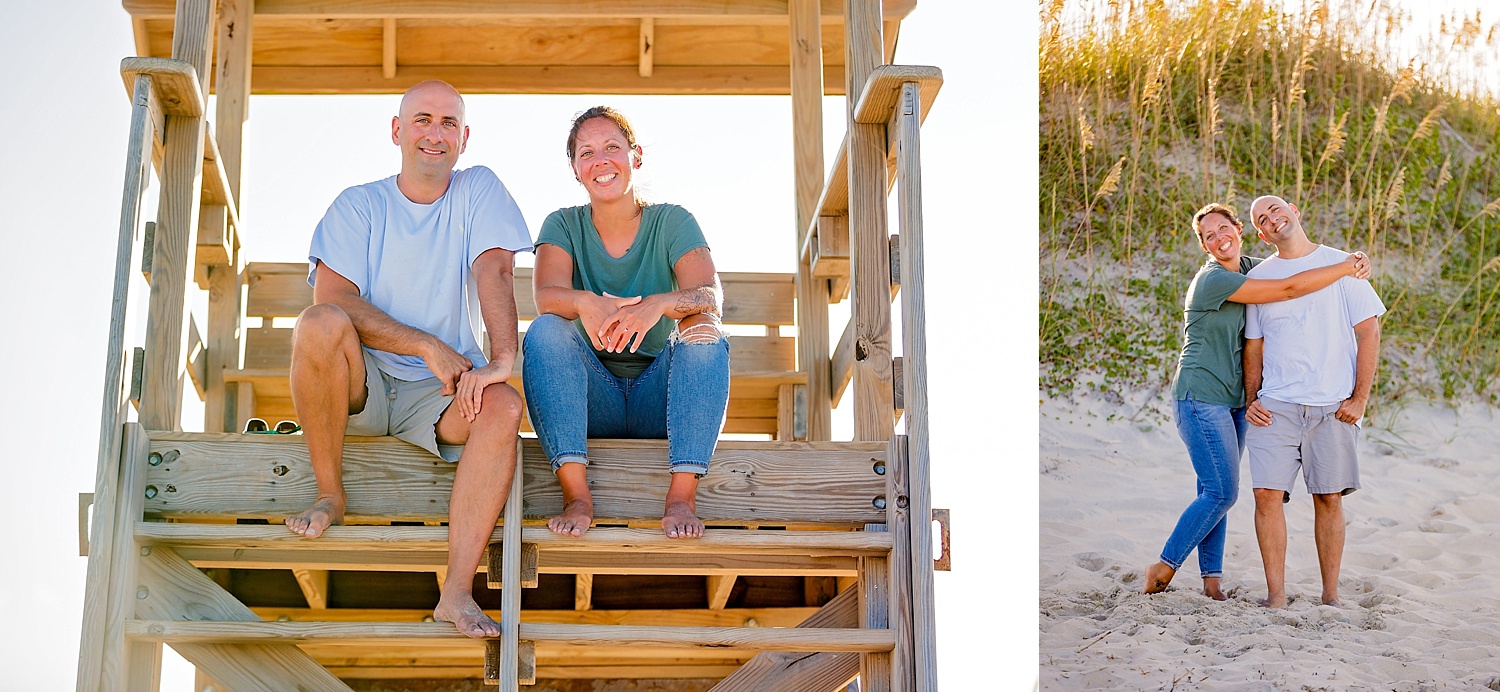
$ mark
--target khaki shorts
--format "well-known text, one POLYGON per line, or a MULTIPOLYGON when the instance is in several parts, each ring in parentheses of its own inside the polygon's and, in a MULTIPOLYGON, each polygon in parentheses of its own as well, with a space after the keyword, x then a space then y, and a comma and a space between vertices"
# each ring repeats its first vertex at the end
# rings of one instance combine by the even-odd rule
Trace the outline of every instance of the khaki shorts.
POLYGON ((1278 489, 1284 491, 1284 502, 1289 500, 1289 491, 1293 488, 1300 465, 1309 494, 1346 494, 1361 488, 1356 451, 1360 427, 1337 420, 1335 414, 1340 405, 1306 406, 1261 397, 1260 402, 1272 414, 1272 425, 1265 427, 1250 425, 1246 437, 1253 488, 1278 489))
POLYGON ((441 395, 441 384, 435 377, 416 381, 401 380, 381 371, 368 349, 361 349, 364 357, 367 393, 365 408, 360 412, 350 416, 346 434, 354 436, 381 436, 390 435, 422 448, 450 462, 457 462, 463 446, 439 445, 436 440, 435 425, 454 397, 441 395))

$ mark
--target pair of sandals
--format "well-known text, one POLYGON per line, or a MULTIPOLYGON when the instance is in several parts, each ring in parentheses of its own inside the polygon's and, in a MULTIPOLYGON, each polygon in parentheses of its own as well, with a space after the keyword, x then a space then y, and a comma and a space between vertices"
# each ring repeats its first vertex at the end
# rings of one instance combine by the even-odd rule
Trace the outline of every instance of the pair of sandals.
POLYGON ((272 428, 265 420, 257 418, 249 418, 245 424, 244 434, 280 434, 287 435, 297 433, 302 429, 295 421, 285 420, 280 421, 272 428))

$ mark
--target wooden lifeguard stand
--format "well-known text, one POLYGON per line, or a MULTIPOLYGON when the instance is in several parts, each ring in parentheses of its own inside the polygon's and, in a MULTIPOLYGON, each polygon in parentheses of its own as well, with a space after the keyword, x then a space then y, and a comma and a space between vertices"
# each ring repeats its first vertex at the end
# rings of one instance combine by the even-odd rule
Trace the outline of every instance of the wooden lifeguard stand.
MULTIPOLYGON (((80 545, 90 556, 77 688, 155 690, 163 642, 199 668, 201 684, 234 690, 350 690, 350 682, 475 678, 511 691, 540 679, 690 679, 670 689, 835 691, 859 675, 864 690, 936 689, 932 531, 946 513, 929 506, 919 126, 942 82, 937 68, 890 65, 901 21, 916 0, 176 0, 127 0, 138 54, 120 65, 133 108, 119 233, 93 519, 80 545), (234 434, 248 417, 287 418, 285 332, 273 324, 310 303, 303 265, 246 264, 239 251, 242 130, 251 93, 396 93, 428 77, 445 79, 464 93, 791 94, 793 107, 797 223, 787 238, 800 259, 796 274, 725 274, 727 321, 765 327, 765 336, 734 337, 729 432, 765 433, 770 441, 723 441, 700 489, 699 512, 710 528, 700 541, 667 540, 655 526, 664 490, 656 476, 666 445, 653 441, 591 440, 597 526, 581 538, 556 537, 540 525, 561 507, 560 493, 534 440, 521 441, 522 464, 488 554, 475 597, 502 622, 502 637, 478 642, 430 619, 446 557, 446 517, 452 467, 392 438, 350 438, 344 463, 349 523, 308 541, 276 524, 314 497, 313 478, 300 437, 234 434), (847 94, 847 135, 824 177, 821 96, 847 94), (129 294, 139 271, 150 287, 143 344, 125 343, 129 294), (830 442, 830 408, 848 389, 854 398, 854 441, 830 442), (189 380, 207 405, 203 433, 181 433, 181 400, 189 380), (192 282, 209 293, 208 326, 201 331, 184 309, 192 282), (828 306, 848 296, 853 317, 831 349, 828 306), (160 192, 156 219, 142 224, 142 198, 154 173, 160 192), (899 294, 903 356, 892 356, 892 302, 899 294), (894 236, 885 209, 894 187, 900 212, 894 236), (211 124, 204 94, 218 94, 211 124)), ((517 272, 521 317, 531 314, 529 273, 517 272)))

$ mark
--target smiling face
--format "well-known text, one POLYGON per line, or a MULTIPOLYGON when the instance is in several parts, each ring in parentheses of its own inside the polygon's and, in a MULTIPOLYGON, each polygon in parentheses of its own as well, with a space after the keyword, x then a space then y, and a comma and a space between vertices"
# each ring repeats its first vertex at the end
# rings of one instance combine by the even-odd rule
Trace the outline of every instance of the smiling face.
POLYGON ((1196 225, 1201 246, 1217 261, 1224 264, 1237 264, 1240 258, 1242 246, 1241 227, 1224 213, 1215 211, 1202 216, 1196 225))
POLYGON ((451 173, 466 145, 468 129, 465 123, 464 103, 457 91, 445 83, 433 81, 419 84, 411 88, 403 98, 400 112, 392 121, 392 141, 402 149, 402 173, 427 178, 445 177, 451 173))
POLYGON ((623 198, 634 198, 633 171, 641 166, 641 150, 639 146, 633 146, 619 126, 607 117, 596 117, 584 121, 578 128, 573 145, 571 166, 576 179, 586 188, 592 200, 606 202, 623 198))
POLYGON ((1285 242, 1306 236, 1300 224, 1300 213, 1295 206, 1276 196, 1262 196, 1253 202, 1251 208, 1251 221, 1261 239, 1278 247, 1285 242))

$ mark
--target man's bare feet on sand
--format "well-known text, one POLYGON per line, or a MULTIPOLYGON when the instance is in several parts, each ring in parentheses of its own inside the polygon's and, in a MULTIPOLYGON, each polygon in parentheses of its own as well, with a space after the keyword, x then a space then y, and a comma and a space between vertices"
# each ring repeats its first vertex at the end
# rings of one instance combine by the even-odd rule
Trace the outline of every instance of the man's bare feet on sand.
POLYGON ((308 538, 318 538, 328 526, 342 524, 345 511, 345 502, 344 498, 320 497, 309 509, 297 514, 286 517, 284 522, 293 532, 308 538))
POLYGON ((479 607, 470 594, 450 597, 444 594, 434 611, 434 619, 452 623, 458 631, 471 638, 497 637, 501 633, 499 623, 490 617, 479 607))
POLYGON ((562 535, 580 536, 590 528, 592 520, 593 508, 591 500, 579 498, 567 503, 562 513, 548 521, 548 528, 555 533, 562 535))
POLYGON ((1342 607, 1342 603, 1337 594, 1336 593, 1331 595, 1325 593, 1321 598, 1321 603, 1324 605, 1328 605, 1336 607, 1342 607))
POLYGON ((694 506, 685 500, 667 501, 662 522, 665 535, 670 538, 694 538, 703 536, 704 524, 696 515, 694 506))
POLYGON ((1175 574, 1175 570, 1163 562, 1159 562, 1149 565, 1145 569, 1145 583, 1143 593, 1152 594, 1163 591, 1167 588, 1175 574))
POLYGON ((1219 601, 1223 601, 1227 600, 1227 596, 1221 591, 1221 578, 1217 577, 1206 577, 1203 579, 1204 585, 1204 594, 1214 600, 1219 601))
POLYGON ((1261 606, 1272 609, 1280 609, 1285 608, 1287 604, 1287 600, 1285 594, 1272 594, 1260 602, 1261 606))

